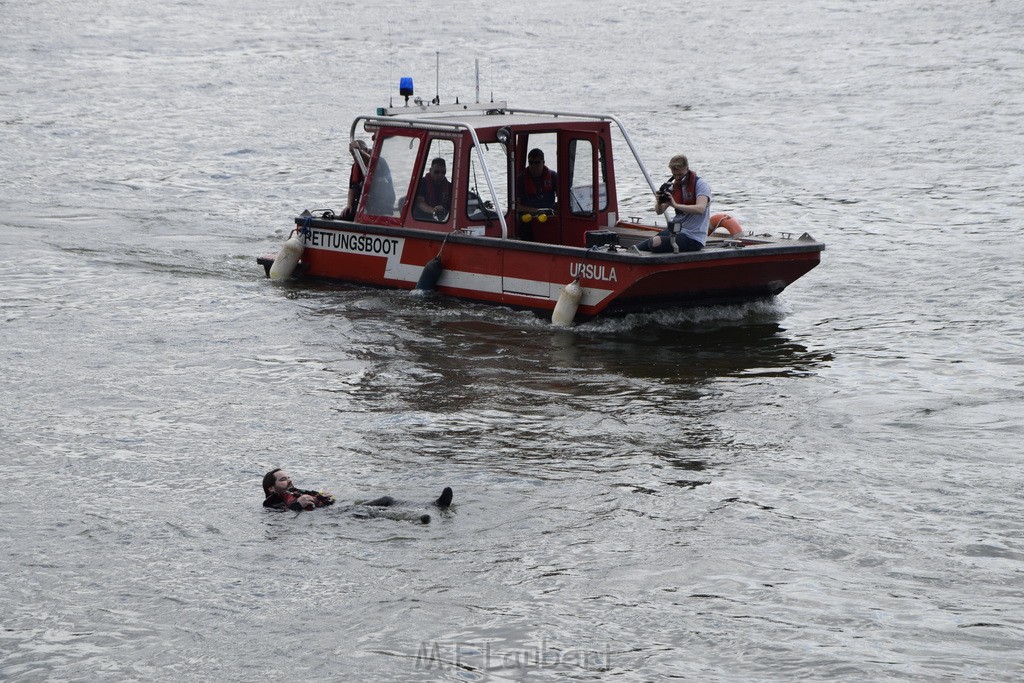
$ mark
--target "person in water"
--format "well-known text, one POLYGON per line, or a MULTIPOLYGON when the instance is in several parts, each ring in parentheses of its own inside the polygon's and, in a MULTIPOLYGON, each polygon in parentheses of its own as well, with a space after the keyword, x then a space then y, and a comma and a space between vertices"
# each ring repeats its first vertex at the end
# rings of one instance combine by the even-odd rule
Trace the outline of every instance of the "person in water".
POLYGON ((268 508, 302 510, 309 510, 334 504, 334 497, 329 494, 316 491, 296 489, 289 474, 280 468, 270 471, 263 477, 263 488, 265 496, 263 506, 268 508))
POLYGON ((657 235, 630 248, 636 251, 665 252, 674 251, 687 252, 700 250, 705 246, 710 220, 711 189, 707 183, 688 167, 688 161, 686 155, 676 155, 668 162, 672 177, 656 194, 655 212, 661 216, 670 207, 675 210, 675 216, 668 221, 668 228, 657 235))
POLYGON ((452 189, 451 183, 446 177, 446 162, 444 158, 438 157, 431 161, 429 173, 423 177, 420 181, 414 206, 414 215, 417 219, 438 222, 447 222, 450 213, 452 189))
MULTIPOLYGON (((266 473, 263 478, 263 488, 265 496, 263 507, 276 509, 311 510, 332 505, 336 502, 331 494, 317 491, 303 490, 294 487, 291 477, 283 469, 277 468, 266 473)), ((362 507, 383 508, 399 506, 402 502, 390 496, 383 496, 361 504, 362 507)), ((453 492, 450 487, 445 487, 440 497, 432 503, 439 508, 446 509, 452 504, 453 492)), ((417 518, 424 523, 428 523, 431 517, 425 514, 417 518)))

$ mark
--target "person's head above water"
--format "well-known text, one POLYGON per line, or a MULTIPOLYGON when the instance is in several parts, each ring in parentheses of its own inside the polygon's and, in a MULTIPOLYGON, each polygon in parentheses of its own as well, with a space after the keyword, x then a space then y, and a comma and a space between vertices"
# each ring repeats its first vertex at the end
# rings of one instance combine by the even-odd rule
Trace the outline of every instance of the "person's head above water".
POLYGON ((273 492, 282 493, 292 487, 292 481, 287 472, 280 468, 277 468, 268 472, 263 478, 263 488, 265 496, 269 497, 273 492))

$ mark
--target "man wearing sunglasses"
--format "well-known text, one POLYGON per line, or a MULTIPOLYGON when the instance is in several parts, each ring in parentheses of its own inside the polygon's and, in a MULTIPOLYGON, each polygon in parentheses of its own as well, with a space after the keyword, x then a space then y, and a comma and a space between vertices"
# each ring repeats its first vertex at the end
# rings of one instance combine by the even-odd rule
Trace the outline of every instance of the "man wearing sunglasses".
MULTIPOLYGON (((557 172, 551 170, 545 164, 544 152, 538 148, 530 150, 527 157, 528 163, 527 168, 517 177, 517 196, 516 211, 518 215, 523 216, 527 213, 531 216, 547 211, 553 212, 556 208, 558 179, 557 172)), ((532 227, 525 217, 520 226, 520 238, 526 240, 533 240, 532 227)))
POLYGON ((437 157, 432 160, 429 173, 422 178, 420 182, 414 207, 414 215, 417 219, 443 223, 447 221, 450 213, 452 184, 446 177, 446 163, 443 158, 437 157))

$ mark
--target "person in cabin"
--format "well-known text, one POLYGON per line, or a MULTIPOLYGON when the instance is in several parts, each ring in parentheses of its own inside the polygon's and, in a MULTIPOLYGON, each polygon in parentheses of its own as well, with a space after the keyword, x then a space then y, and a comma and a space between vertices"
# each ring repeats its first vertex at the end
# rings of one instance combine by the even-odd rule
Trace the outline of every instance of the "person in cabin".
POLYGON ((656 195, 655 211, 660 216, 671 207, 676 213, 668 222, 668 228, 655 236, 629 248, 634 251, 669 252, 687 252, 700 250, 705 246, 710 220, 710 204, 712 196, 710 188, 706 181, 690 169, 686 155, 675 155, 668 164, 673 177, 661 187, 656 195))
MULTIPOLYGON (((537 147, 528 152, 527 158, 528 162, 527 167, 519 175, 517 179, 517 194, 516 211, 519 216, 526 214, 535 214, 542 210, 555 210, 557 201, 557 187, 558 181, 557 172, 550 170, 545 164, 544 152, 537 147)), ((519 233, 520 239, 529 240, 533 239, 531 223, 521 219, 519 233)))
MULTIPOLYGON (((282 469, 277 468, 265 473, 262 484, 265 497, 263 508, 288 509, 296 511, 311 510, 335 504, 335 498, 330 493, 299 489, 295 487, 289 474, 282 469)), ((359 507, 382 508, 401 506, 403 502, 390 496, 384 496, 362 503, 358 506, 348 506, 349 509, 359 507)), ((439 508, 446 509, 452 504, 453 494, 451 487, 445 487, 440 497, 431 503, 439 508)), ((424 523, 429 523, 430 515, 417 515, 416 518, 424 523)))
POLYGON ((364 179, 363 188, 368 194, 364 203, 364 213, 375 216, 394 217, 396 209, 396 193, 394 183, 388 163, 384 157, 380 155, 375 162, 372 177, 368 178, 369 184, 368 190, 364 179))
POLYGON ((452 189, 452 184, 446 177, 446 162, 444 158, 438 157, 431 161, 429 172, 420 180, 413 209, 414 218, 436 222, 447 222, 450 213, 452 189))
POLYGON ((364 167, 368 168, 370 160, 370 149, 363 140, 353 140, 349 147, 354 159, 349 180, 349 189, 346 206, 341 215, 342 220, 354 220, 355 213, 362 191, 365 178, 364 167))

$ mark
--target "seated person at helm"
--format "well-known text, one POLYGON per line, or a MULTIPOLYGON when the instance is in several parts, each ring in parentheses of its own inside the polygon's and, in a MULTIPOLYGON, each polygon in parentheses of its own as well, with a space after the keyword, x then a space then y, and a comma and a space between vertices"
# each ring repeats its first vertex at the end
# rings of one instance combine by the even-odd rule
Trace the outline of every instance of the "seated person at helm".
POLYGON ((452 184, 445 176, 446 172, 446 162, 442 157, 432 159, 429 173, 420 180, 413 208, 413 214, 416 219, 438 222, 447 222, 450 213, 452 184))
MULTIPOLYGON (((558 179, 557 172, 550 170, 546 165, 543 151, 537 147, 528 152, 528 167, 517 177, 517 199, 516 210, 519 215, 528 214, 535 214, 542 210, 555 211, 557 198, 556 196, 558 179)), ((532 239, 532 227, 528 222, 522 221, 520 229, 520 238, 525 239, 532 239)))

